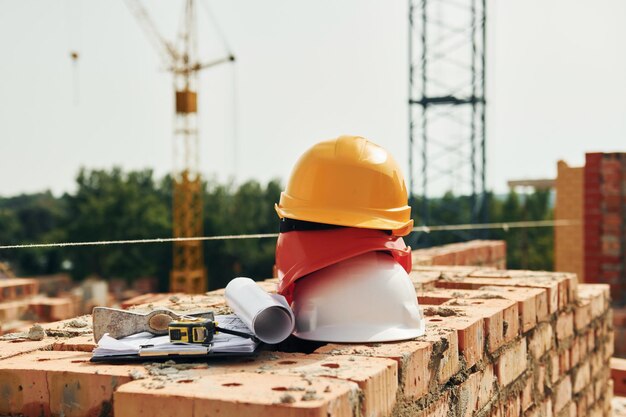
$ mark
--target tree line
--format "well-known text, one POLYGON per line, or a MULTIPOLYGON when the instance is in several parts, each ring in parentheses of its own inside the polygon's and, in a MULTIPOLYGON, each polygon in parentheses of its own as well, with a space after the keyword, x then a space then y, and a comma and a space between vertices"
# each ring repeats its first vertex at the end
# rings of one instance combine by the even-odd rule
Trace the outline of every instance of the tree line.
MULTIPOLYGON (((10 197, 0 197, 0 245, 29 243, 72 242, 160 238, 171 236, 171 177, 157 178, 151 170, 125 172, 118 168, 107 170, 81 170, 76 178, 76 191, 57 197, 49 192, 26 194, 10 197)), ((153 275, 159 279, 161 290, 166 290, 172 262, 172 247, 170 243, 141 244, 0 250, 0 261, 8 261, 18 276, 42 275, 66 271, 79 281, 89 275, 130 280, 153 275)), ((283 186, 275 179, 264 185, 252 180, 236 186, 232 183, 221 184, 215 181, 207 181, 203 184, 205 236, 260 233, 274 233, 278 231, 278 218, 274 210, 274 203, 278 202, 283 186)), ((478 237, 507 240, 508 268, 552 269, 553 235, 551 228, 494 230, 479 233, 453 232, 414 233, 405 239, 414 248, 462 241, 478 237)), ((209 277, 209 288, 221 288, 234 276, 248 276, 258 279, 270 278, 274 262, 275 238, 262 239, 220 240, 204 242, 204 251, 209 277)), ((511 192, 505 197, 488 196, 488 217, 490 222, 551 219, 552 215, 549 192, 540 191, 521 195, 511 192)), ((438 214, 436 224, 456 224, 469 222, 471 198, 448 193, 442 198, 429 200, 430 212, 438 214)), ((417 208, 421 202, 417 199, 412 201, 415 224, 421 224, 417 208)))

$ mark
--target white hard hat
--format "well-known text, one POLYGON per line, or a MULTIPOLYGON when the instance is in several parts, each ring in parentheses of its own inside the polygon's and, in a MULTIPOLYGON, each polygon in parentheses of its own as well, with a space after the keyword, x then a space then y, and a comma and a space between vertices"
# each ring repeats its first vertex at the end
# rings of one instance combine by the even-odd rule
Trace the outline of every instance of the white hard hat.
POLYGON ((297 337, 308 340, 352 343, 389 341, 410 339, 423 335, 425 323, 418 305, 417 298, 413 285, 406 271, 386 252, 370 252, 343 261, 317 271, 297 281, 295 285, 292 307, 296 318, 296 329, 294 333, 297 337))

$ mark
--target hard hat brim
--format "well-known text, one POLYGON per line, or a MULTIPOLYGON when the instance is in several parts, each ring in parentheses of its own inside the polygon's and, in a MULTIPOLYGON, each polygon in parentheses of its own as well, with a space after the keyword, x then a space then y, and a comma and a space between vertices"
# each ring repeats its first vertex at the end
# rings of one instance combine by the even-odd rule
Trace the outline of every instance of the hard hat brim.
POLYGON ((301 339, 315 341, 323 340, 328 342, 343 343, 358 343, 381 342, 387 342, 412 339, 421 336, 425 334, 424 322, 422 322, 421 327, 417 328, 396 327, 392 328, 380 326, 329 326, 321 327, 309 332, 294 332, 295 336, 301 339))
MULTIPOLYGON (((405 222, 392 220, 376 216, 371 210, 364 210, 360 212, 353 210, 330 209, 310 208, 291 208, 287 209, 275 203, 275 209, 279 217, 313 222, 334 225, 367 229, 388 230, 392 232, 394 236, 406 236, 413 230, 413 219, 405 222)), ((410 211, 410 207, 407 206, 404 210, 410 211)))
POLYGON ((280 234, 277 240, 276 253, 276 264, 279 281, 278 288, 278 293, 286 297, 287 301, 291 303, 293 287, 296 280, 318 270, 368 252, 380 251, 390 253, 394 260, 400 264, 408 274, 412 268, 412 258, 410 248, 405 245, 404 241, 401 237, 388 235, 385 231, 377 230, 342 227, 329 230, 307 231, 293 231, 280 234))

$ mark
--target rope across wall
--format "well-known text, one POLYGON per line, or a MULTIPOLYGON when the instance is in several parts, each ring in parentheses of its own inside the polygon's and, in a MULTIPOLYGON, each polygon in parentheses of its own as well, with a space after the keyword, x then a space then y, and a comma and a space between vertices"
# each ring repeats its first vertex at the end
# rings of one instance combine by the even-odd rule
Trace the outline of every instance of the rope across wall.
MULTIPOLYGON (((194 241, 211 241, 224 240, 257 239, 274 238, 278 237, 278 233, 259 233, 257 234, 246 234, 232 235, 210 236, 167 238, 134 239, 122 240, 108 240, 81 242, 32 243, 9 245, 0 245, 0 250, 35 248, 70 247, 141 244, 194 241)), ((582 223, 576 220, 541 220, 537 221, 502 222, 494 223, 470 224, 418 226, 413 228, 411 232, 427 233, 445 231, 478 230, 484 230, 501 229, 507 232, 509 229, 522 228, 559 227, 570 226, 576 226, 582 223)))

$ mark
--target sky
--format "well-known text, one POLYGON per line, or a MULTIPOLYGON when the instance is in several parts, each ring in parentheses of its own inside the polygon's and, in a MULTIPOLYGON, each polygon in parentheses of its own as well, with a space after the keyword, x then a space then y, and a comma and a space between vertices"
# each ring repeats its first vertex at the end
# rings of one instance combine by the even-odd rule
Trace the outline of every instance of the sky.
MULTIPOLYGON (((286 179, 298 156, 315 142, 346 134, 364 135, 389 150, 406 173, 408 164, 407 57, 407 2, 375 0, 312 1, 290 0, 199 0, 200 47, 203 58, 214 59, 233 51, 238 62, 205 70, 199 82, 200 168, 205 177, 223 181, 286 179), (216 29, 204 6, 208 6, 220 29, 216 29)), ((73 190, 79 167, 96 168, 153 169, 159 177, 172 168, 173 90, 170 75, 122 0, 0 0, 0 196, 49 190, 57 194, 73 190), (69 51, 78 51, 80 57, 74 65, 69 51)), ((497 192, 505 192, 508 179, 555 177, 559 158, 573 165, 583 164, 585 151, 626 151, 626 47, 626 2, 619 0, 488 1, 487 68, 487 185, 497 192)), ((172 38, 179 20, 180 1, 142 0, 165 37, 172 38)))

